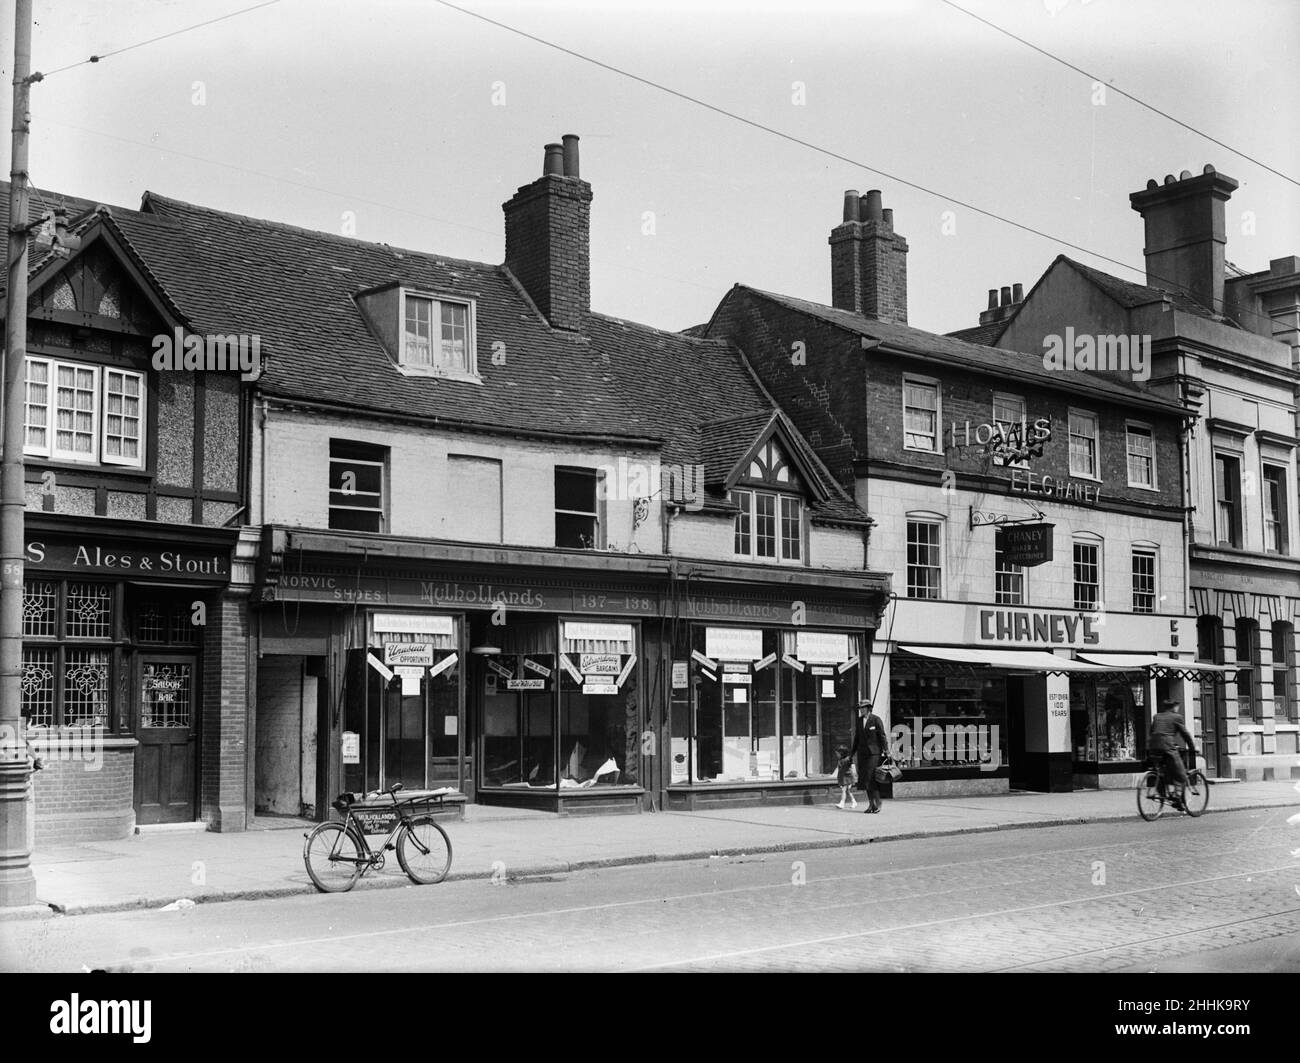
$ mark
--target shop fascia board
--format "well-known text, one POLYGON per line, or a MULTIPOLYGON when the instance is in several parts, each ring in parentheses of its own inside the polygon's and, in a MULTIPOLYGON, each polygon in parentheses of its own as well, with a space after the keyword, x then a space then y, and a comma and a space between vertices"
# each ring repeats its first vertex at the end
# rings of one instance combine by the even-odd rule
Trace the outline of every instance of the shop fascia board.
POLYGON ((521 569, 580 571, 599 575, 664 577, 673 572, 702 582, 742 585, 764 584, 811 587, 835 592, 889 594, 891 577, 881 572, 786 567, 748 566, 711 560, 595 551, 564 551, 518 547, 482 547, 408 539, 379 537, 368 539, 285 529, 284 550, 333 557, 388 559, 403 562, 422 561, 468 566, 508 566, 521 569))
POLYGON ((24 515, 25 533, 29 538, 34 535, 86 540, 111 539, 115 541, 156 545, 160 543, 179 542, 223 548, 233 548, 240 537, 240 527, 225 528, 208 525, 194 525, 166 524, 155 521, 136 521, 103 517, 87 518, 81 515, 51 514, 40 512, 28 512, 24 515))

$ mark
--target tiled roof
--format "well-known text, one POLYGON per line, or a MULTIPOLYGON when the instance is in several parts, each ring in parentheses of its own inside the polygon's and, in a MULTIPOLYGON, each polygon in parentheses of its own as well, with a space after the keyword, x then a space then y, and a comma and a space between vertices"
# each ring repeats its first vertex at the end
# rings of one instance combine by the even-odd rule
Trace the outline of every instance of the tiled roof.
POLYGON ((957 330, 944 334, 950 337, 981 346, 991 346, 995 344, 1005 330, 1010 321, 1009 317, 1002 320, 957 330))
POLYGON ((736 465, 754 444, 759 434, 766 429, 773 415, 771 410, 724 419, 703 426, 701 434, 704 452, 705 479, 708 484, 721 484, 736 465))
POLYGON ((1086 381, 1075 382, 1071 375, 1044 368, 1038 355, 973 344, 955 337, 936 334, 908 326, 874 319, 855 312, 837 309, 805 300, 737 285, 736 288, 835 325, 851 333, 888 344, 890 348, 974 371, 1036 383, 1046 388, 1111 397, 1130 405, 1181 413, 1182 407, 1158 397, 1135 384, 1111 380, 1099 374, 1088 374, 1086 381))
MULTIPOLYGON (((775 407, 734 346, 592 313, 580 335, 551 328, 505 267, 392 247, 232 214, 146 192, 141 212, 110 207, 112 224, 144 270, 179 309, 181 318, 197 333, 258 335, 266 365, 257 386, 269 395, 344 408, 380 418, 393 417, 480 431, 610 440, 655 447, 663 463, 704 464, 707 450, 701 427, 724 414, 766 425, 775 407), (400 373, 355 301, 358 293, 394 283, 475 300, 477 366, 481 383, 400 373)), ((822 519, 861 523, 870 519, 839 491, 812 511, 822 519)), ((95 207, 90 201, 58 197, 74 214, 95 207)))

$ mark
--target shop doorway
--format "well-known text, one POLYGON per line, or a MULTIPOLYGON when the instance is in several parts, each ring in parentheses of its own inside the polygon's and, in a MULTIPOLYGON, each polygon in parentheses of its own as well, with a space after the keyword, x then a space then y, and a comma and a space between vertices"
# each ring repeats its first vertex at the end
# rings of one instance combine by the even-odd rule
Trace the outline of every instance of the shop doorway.
POLYGON ((135 802, 137 822, 147 824, 190 821, 195 818, 196 764, 197 747, 195 726, 198 691, 197 658, 193 656, 169 655, 142 655, 136 687, 139 695, 136 735, 138 742, 135 777, 135 802))
POLYGON ((1025 719, 1024 679, 1009 676, 1006 681, 1006 717, 1008 732, 1009 786, 1013 790, 1034 790, 1032 775, 1028 766, 1025 719))

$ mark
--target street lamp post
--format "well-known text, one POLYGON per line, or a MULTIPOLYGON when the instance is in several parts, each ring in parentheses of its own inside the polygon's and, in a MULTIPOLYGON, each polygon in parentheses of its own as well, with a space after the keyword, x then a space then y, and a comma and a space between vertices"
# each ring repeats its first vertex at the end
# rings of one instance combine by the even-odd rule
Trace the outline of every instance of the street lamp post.
POLYGON ((3 459, 0 468, 0 734, 0 908, 35 904, 36 888, 31 865, 31 817, 30 775, 21 707, 25 481, 24 454, 26 325, 27 321, 28 143, 31 48, 31 0, 17 0, 16 7, 10 210, 7 265, 3 426, 3 459))

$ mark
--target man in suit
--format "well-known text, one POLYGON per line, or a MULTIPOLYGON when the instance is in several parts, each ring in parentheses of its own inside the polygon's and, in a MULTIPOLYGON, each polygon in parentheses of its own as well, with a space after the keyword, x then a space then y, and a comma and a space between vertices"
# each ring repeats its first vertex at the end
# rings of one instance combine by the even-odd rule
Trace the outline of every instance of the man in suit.
POLYGON ((860 782, 865 782, 869 805, 864 814, 879 813, 881 806, 879 787, 875 772, 888 748, 888 739, 881 719, 872 710, 872 700, 864 696, 858 703, 858 718, 855 728, 853 744, 849 753, 857 755, 860 782))
POLYGON ((1163 760, 1165 781, 1176 786, 1173 795, 1175 807, 1181 807, 1183 792, 1188 780, 1183 758, 1183 745, 1189 750, 1194 764, 1196 755, 1194 741, 1185 726, 1178 701, 1165 700, 1152 720, 1147 743, 1148 753, 1154 758, 1163 760))

